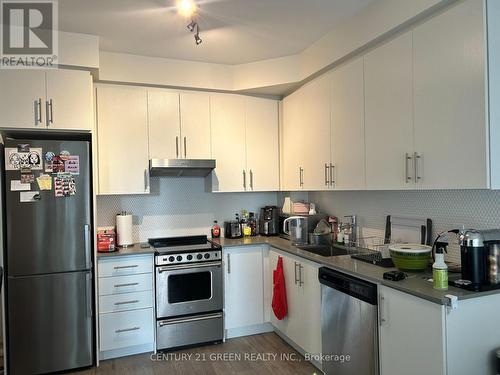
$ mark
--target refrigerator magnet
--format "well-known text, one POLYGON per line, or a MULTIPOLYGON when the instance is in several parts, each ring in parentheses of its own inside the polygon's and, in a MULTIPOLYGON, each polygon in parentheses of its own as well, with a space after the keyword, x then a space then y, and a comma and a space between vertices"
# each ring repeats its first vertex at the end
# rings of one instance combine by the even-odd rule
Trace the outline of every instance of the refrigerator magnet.
POLYGON ((21 175, 20 182, 23 184, 30 184, 34 182, 34 175, 31 173, 22 173, 21 175))
POLYGON ((18 170, 24 168, 29 168, 35 170, 42 170, 42 148, 34 148, 27 152, 19 152, 17 148, 5 148, 5 166, 6 170, 18 170))
POLYGON ((45 174, 41 174, 38 178, 37 176, 37 183, 40 191, 52 190, 52 177, 49 175, 45 174))
POLYGON ((65 166, 64 162, 61 158, 60 156, 54 156, 53 160, 52 161, 52 173, 60 173, 65 171, 65 166))
POLYGON ((79 167, 79 156, 75 155, 72 155, 68 157, 68 159, 64 162, 65 168, 65 172, 70 173, 74 175, 79 175, 80 168, 79 167))
POLYGON ((26 191, 30 190, 31 186, 29 183, 23 183, 19 180, 11 180, 10 185, 10 190, 13 191, 26 191))
POLYGON ((65 161, 68 160, 70 156, 70 152, 66 150, 62 150, 64 151, 61 151, 59 155, 61 159, 65 161))
POLYGON ((31 202, 35 202, 39 200, 40 200, 41 196, 39 191, 24 191, 20 192, 20 202, 22 203, 31 202))
POLYGON ((30 150, 30 145, 28 144, 18 144, 17 147, 17 151, 20 152, 29 152, 30 150))

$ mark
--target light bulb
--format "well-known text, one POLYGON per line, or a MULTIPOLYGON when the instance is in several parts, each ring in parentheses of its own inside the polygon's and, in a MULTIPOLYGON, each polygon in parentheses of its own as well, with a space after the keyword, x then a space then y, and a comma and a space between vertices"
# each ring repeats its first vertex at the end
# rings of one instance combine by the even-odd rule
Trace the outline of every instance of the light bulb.
POLYGON ((190 17, 196 12, 197 8, 196 3, 192 0, 177 0, 177 4, 176 4, 179 15, 180 14, 185 17, 190 17))

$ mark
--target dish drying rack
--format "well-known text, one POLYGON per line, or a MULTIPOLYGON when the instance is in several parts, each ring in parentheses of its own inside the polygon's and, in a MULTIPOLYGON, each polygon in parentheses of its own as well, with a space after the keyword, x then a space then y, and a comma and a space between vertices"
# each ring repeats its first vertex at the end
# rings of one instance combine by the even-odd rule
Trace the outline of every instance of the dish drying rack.
POLYGON ((354 243, 350 246, 355 246, 359 252, 358 254, 351 255, 351 258, 383 267, 388 267, 386 268, 395 267, 390 256, 389 247, 391 242, 382 237, 376 236, 369 236, 367 237, 361 237, 354 243))

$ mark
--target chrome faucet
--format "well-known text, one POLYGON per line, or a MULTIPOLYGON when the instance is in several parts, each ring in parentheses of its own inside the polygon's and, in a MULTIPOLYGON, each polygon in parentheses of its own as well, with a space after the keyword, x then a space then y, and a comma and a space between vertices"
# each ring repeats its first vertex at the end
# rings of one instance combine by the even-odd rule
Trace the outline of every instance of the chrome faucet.
POLYGON ((347 215, 343 217, 348 218, 350 219, 349 226, 351 230, 351 232, 349 242, 353 244, 355 246, 357 246, 357 215, 353 214, 354 215, 347 215))

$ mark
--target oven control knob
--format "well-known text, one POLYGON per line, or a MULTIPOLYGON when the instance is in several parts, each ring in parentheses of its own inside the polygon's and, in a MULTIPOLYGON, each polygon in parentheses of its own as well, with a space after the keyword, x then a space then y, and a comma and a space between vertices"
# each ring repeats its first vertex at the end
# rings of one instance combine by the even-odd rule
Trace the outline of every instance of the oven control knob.
POLYGON ((210 258, 210 254, 209 253, 205 253, 204 257, 205 259, 209 259, 210 258))
POLYGON ((188 261, 192 260, 193 256, 191 255, 187 255, 187 260, 190 260, 188 261))
POLYGON ((171 255, 168 259, 169 262, 174 262, 175 258, 172 256, 171 255))
POLYGON ((178 261, 182 261, 182 256, 178 255, 180 256, 177 256, 176 260, 178 261))
POLYGON ((203 254, 198 254, 197 257, 198 260, 201 260, 203 256, 201 255, 203 254))

